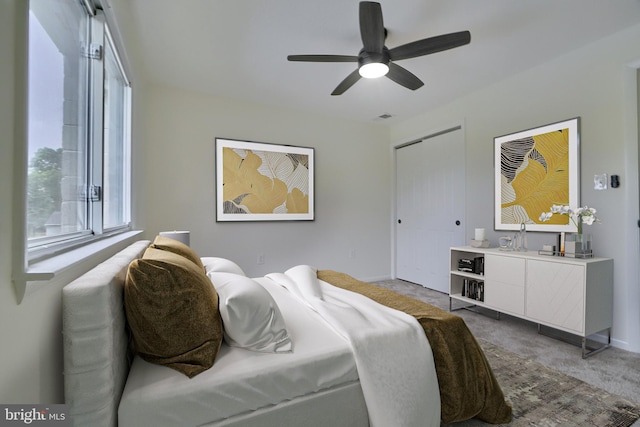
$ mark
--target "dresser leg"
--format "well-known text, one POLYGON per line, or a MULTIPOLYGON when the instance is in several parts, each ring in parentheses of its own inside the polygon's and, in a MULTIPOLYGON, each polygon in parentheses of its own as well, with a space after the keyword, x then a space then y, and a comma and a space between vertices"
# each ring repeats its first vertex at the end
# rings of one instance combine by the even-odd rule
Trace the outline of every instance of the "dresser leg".
MULTIPOLYGON (((582 358, 585 359, 602 351, 610 347, 611 345, 611 328, 606 328, 607 336, 607 342, 602 344, 598 348, 587 347, 587 337, 581 337, 581 342, 582 358)), ((564 336, 560 334, 546 333, 542 330, 542 326, 539 322, 537 325, 538 333, 543 335, 569 343, 575 345, 577 344, 575 339, 571 339, 564 336)), ((553 331, 553 328, 550 329, 553 331)))
POLYGON ((590 351, 587 352, 588 349, 586 343, 587 339, 586 337, 582 337, 582 358, 585 359, 606 349, 611 346, 611 328, 606 329, 607 333, 607 340, 606 344, 603 344, 599 347, 595 349, 589 349, 590 351))

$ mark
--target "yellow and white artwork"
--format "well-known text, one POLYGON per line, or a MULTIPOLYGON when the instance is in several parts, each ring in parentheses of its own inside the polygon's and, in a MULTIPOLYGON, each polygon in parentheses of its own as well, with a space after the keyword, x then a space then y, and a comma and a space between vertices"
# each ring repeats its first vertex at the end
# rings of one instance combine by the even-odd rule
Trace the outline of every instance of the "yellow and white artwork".
POLYGON ((223 139, 216 139, 217 211, 217 221, 298 220, 313 220, 313 149, 308 148, 223 139))
POLYGON ((527 230, 538 231, 575 231, 575 227, 566 216, 557 216, 551 220, 544 222, 540 220, 541 213, 549 210, 551 205, 578 205, 579 164, 578 160, 579 136, 578 132, 579 118, 495 138, 495 163, 496 167, 495 198, 495 230, 519 230, 522 223, 526 224, 527 230))

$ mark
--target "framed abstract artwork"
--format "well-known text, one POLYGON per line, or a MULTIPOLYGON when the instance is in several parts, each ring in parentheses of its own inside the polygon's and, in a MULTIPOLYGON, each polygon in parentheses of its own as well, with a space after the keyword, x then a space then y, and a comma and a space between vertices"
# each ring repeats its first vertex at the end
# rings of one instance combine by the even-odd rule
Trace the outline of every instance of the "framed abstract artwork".
POLYGON ((579 206, 579 182, 580 176, 579 165, 580 117, 494 138, 495 194, 495 230, 520 230, 520 225, 525 222, 527 231, 574 232, 578 230, 567 215, 555 215, 544 223, 539 216, 544 212, 548 212, 552 205, 568 205, 574 208, 579 206))
POLYGON ((301 147, 216 138, 216 221, 272 221, 295 220, 314 220, 314 148, 301 147))

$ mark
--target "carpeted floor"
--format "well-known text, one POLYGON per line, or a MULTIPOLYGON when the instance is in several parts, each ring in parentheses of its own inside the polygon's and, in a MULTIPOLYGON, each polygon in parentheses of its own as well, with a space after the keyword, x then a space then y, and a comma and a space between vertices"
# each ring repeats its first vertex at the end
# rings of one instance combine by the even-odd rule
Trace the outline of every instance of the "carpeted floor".
MULTIPOLYGON (((636 404, 640 404, 640 355, 615 348, 608 349, 587 359, 582 359, 578 338, 569 335, 561 336, 562 340, 538 333, 537 325, 523 320, 503 315, 497 320, 494 312, 484 310, 481 314, 466 310, 460 310, 455 313, 461 316, 478 339, 486 341, 488 346, 495 345, 514 353, 528 363, 537 363, 560 372, 636 404)), ((448 295, 427 289, 421 286, 399 280, 380 281, 376 284, 419 299, 447 310, 450 308, 448 295)), ((468 421, 454 426, 485 426, 486 424, 475 421, 468 421)), ((616 424, 605 423, 595 425, 628 425, 628 423, 616 424)), ((558 334, 553 330, 543 330, 547 333, 558 334)), ((520 424, 513 423, 510 425, 537 425, 528 423, 520 424)), ((563 425, 561 422, 541 425, 563 425)), ((640 420, 632 426, 640 427, 640 420)))

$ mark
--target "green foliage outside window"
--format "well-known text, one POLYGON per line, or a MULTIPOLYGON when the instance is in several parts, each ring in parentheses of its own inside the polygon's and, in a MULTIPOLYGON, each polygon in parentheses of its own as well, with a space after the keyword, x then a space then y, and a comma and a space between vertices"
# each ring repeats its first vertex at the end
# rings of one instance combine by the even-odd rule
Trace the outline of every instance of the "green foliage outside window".
POLYGON ((29 237, 38 237, 46 235, 46 225, 51 219, 58 227, 60 223, 61 196, 62 160, 62 148, 54 149, 46 147, 37 150, 30 163, 29 168, 27 203, 28 208, 27 219, 29 237))

